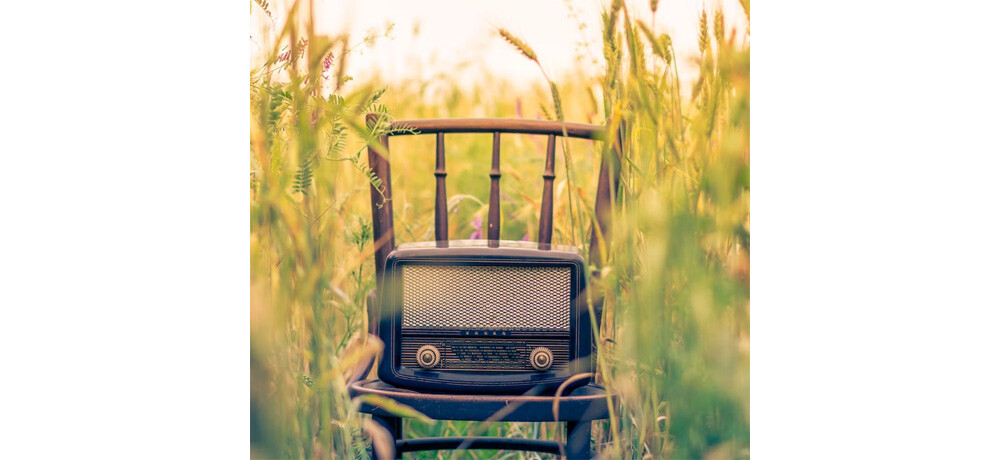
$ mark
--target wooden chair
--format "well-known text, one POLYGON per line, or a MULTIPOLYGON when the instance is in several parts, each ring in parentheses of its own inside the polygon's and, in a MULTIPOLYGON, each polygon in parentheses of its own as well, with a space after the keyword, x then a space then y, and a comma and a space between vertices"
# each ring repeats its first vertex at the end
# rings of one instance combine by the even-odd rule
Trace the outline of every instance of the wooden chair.
MULTIPOLYGON (((561 421, 567 424, 566 442, 488 437, 470 437, 402 439, 402 418, 376 406, 362 403, 361 412, 371 414, 374 421, 384 427, 395 440, 395 457, 400 459, 403 452, 461 448, 523 450, 560 454, 572 459, 591 457, 591 421, 608 418, 608 400, 615 404, 615 395, 609 397, 601 386, 591 383, 563 395, 543 394, 504 395, 460 394, 423 392, 394 387, 377 379, 362 380, 373 366, 370 361, 355 372, 348 384, 352 397, 368 394, 377 395, 411 407, 433 419, 450 420, 525 422, 546 421, 561 421)), ((487 238, 491 244, 500 240, 499 168, 501 133, 547 135, 542 204, 539 222, 538 243, 550 246, 553 226, 553 189, 556 137, 564 135, 575 138, 603 140, 608 130, 600 125, 534 120, 502 119, 428 119, 396 121, 392 126, 413 128, 417 134, 435 134, 437 139, 436 168, 435 236, 439 244, 447 244, 448 228, 444 137, 446 133, 493 133, 492 164, 489 174, 491 184, 488 213, 487 238)), ((376 247, 374 254, 377 280, 382 279, 387 257, 395 246, 392 209, 392 192, 389 161, 375 149, 369 146, 369 164, 375 176, 381 180, 381 190, 372 185, 371 192, 373 235, 376 247)), ((611 155, 602 156, 594 210, 597 226, 591 229, 589 253, 591 265, 601 266, 599 235, 608 235, 612 192, 618 185, 621 144, 620 136, 614 136, 616 141, 611 155)), ((378 292, 374 289, 368 296, 369 333, 376 335, 379 315, 378 292)), ((383 136, 379 142, 388 152, 388 136, 383 136)), ((374 114, 368 116, 369 127, 376 121, 374 114)), ((414 134, 410 132, 398 132, 389 135, 414 134)))

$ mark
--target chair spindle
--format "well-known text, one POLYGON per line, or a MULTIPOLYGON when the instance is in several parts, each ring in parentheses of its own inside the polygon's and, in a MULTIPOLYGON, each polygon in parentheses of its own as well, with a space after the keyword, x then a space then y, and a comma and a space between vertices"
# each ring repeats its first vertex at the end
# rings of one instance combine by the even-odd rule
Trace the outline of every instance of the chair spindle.
POLYGON ((496 130, 493 134, 492 163, 490 174, 491 182, 488 217, 488 239, 492 245, 500 239, 500 220, 499 197, 499 181, 501 177, 500 165, 500 132, 496 130))
POLYGON ((538 243, 543 244, 551 244, 553 220, 553 179, 555 178, 554 167, 555 135, 549 133, 548 138, 545 165, 545 169, 543 175, 544 182, 543 187, 543 193, 540 218, 539 223, 539 230, 538 243))
POLYGON ((444 133, 438 131, 437 135, 436 168, 434 173, 436 177, 435 230, 436 240, 439 246, 447 244, 448 238, 447 194, 446 191, 446 178, 444 133))

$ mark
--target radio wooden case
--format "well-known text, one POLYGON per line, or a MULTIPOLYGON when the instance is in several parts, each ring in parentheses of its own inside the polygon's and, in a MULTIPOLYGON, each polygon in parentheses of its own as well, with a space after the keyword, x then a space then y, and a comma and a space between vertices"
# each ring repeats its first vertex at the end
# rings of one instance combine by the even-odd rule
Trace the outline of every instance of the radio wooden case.
POLYGON ((575 248, 523 242, 464 240, 460 241, 402 244, 388 255, 383 278, 379 334, 386 346, 378 371, 379 379, 398 386, 447 391, 521 393, 535 387, 554 388, 576 373, 592 371, 592 329, 584 290, 586 281, 584 261, 575 248))

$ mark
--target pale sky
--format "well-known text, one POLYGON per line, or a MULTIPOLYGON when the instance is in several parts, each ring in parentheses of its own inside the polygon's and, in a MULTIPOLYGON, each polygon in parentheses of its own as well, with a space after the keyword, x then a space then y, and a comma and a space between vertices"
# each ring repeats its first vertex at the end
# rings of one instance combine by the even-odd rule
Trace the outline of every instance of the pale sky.
MULTIPOLYGON (((536 52, 544 67, 554 79, 573 68, 579 51, 585 54, 584 66, 597 72, 588 62, 591 55, 602 63, 600 14, 609 0, 524 0, 484 1, 430 0, 410 1, 388 0, 315 0, 318 32, 334 35, 349 30, 353 43, 361 40, 370 29, 383 30, 390 21, 395 27, 390 39, 379 39, 373 47, 351 55, 348 72, 359 82, 376 71, 389 81, 410 77, 430 78, 439 72, 456 72, 459 63, 466 62, 467 66, 456 74, 458 82, 468 84, 485 72, 529 85, 543 80, 537 68, 498 36, 494 28, 503 27, 525 40, 536 52), (585 39, 591 46, 586 49, 577 45, 585 39), (581 32, 576 20, 586 24, 581 32), (575 10, 577 19, 570 16, 575 10)), ((739 38, 743 35, 745 19, 737 0, 661 0, 653 23, 657 33, 665 31, 671 35, 678 56, 682 81, 696 77, 696 70, 686 58, 697 54, 698 15, 704 5, 708 10, 711 24, 713 8, 722 8, 726 15, 727 29, 736 26, 739 38)), ((630 14, 651 24, 649 1, 626 1, 630 14)), ((275 17, 273 33, 277 33, 284 20, 284 7, 279 0, 274 0, 271 7, 275 17)), ((255 38, 261 37, 261 31, 254 32, 255 25, 269 23, 254 4, 251 13, 251 35, 255 38)), ((251 52, 259 44, 251 39, 251 52)))

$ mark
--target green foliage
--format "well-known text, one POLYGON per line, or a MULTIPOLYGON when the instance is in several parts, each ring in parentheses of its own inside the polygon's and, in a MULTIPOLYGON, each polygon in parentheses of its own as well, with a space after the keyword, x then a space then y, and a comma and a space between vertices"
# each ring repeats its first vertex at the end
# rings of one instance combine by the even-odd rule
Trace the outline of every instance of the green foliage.
MULTIPOLYGON (((398 118, 517 117, 605 123, 624 134, 620 155, 601 143, 574 140, 562 143, 555 190, 553 243, 585 246, 601 156, 621 162, 621 186, 614 191, 613 232, 602 242, 607 265, 591 290, 605 299, 600 336, 599 380, 623 398, 612 420, 595 423, 596 448, 608 458, 746 458, 749 452, 749 46, 727 31, 721 12, 699 14, 699 77, 682 98, 676 53, 670 35, 635 19, 624 2, 615 0, 601 16, 605 73, 593 79, 579 74, 550 79, 530 91, 513 91, 509 83, 487 76, 471 90, 461 90, 449 80, 413 80, 345 85, 344 56, 353 49, 346 37, 320 37, 294 24, 286 25, 265 66, 251 73, 251 442, 254 456, 265 458, 364 458, 369 431, 346 392, 345 375, 377 345, 361 341, 366 325, 364 298, 374 286, 369 185, 381 186, 367 165, 366 146, 387 132, 390 112, 398 118)), ((432 136, 395 137, 391 154, 397 243, 433 239, 434 141, 432 136)), ((533 136, 504 136, 501 169, 502 239, 536 236, 545 142, 533 136)), ((472 221, 485 215, 491 138, 487 135, 448 136, 450 238, 467 238, 473 231, 472 221)), ((429 423, 413 413, 403 426, 408 437, 483 434, 557 440, 558 425, 545 423, 480 424, 454 421, 429 423)), ((525 41, 501 30, 501 37, 542 70, 543 60, 525 41)), ((532 458, 521 454, 477 450, 478 458, 532 458)), ((426 452, 414 458, 450 458, 450 454, 426 452)), ((310 13, 292 8, 300 21, 310 13)))
POLYGON ((312 164, 313 156, 307 156, 301 159, 297 172, 296 170, 293 188, 298 193, 307 194, 309 187, 312 183, 312 164))
POLYGON ((371 224, 366 218, 343 220, 345 213, 363 217, 355 202, 347 200, 377 182, 361 157, 368 140, 384 134, 385 120, 372 128, 356 121, 370 112, 387 119, 387 110, 380 102, 385 90, 366 87, 341 95, 339 82, 326 87, 330 50, 338 43, 348 43, 347 37, 326 38, 296 25, 302 12, 296 5, 264 66, 251 73, 251 385, 251 435, 252 455, 267 458, 344 458, 364 455, 363 421, 347 393, 345 379, 357 363, 358 350, 369 352, 375 344, 365 341, 364 298, 374 284, 366 252, 370 246, 371 224))
MULTIPOLYGON (((622 186, 617 192, 616 227, 609 245, 611 257, 603 281, 604 314, 599 365, 604 382, 624 396, 621 417, 612 417, 601 434, 609 457, 653 458, 747 457, 749 450, 748 374, 749 366, 748 338, 749 184, 748 154, 749 150, 749 49, 725 39, 725 20, 720 10, 714 13, 715 48, 710 41, 708 15, 704 10, 699 19, 700 74, 694 86, 690 103, 681 100, 671 38, 634 19, 622 2, 614 2, 603 16, 606 72, 602 82, 606 117, 623 131, 622 186), (660 62, 646 60, 647 48, 660 62)), ((555 85, 550 82, 558 119, 561 99, 555 85)))
MULTIPOLYGON (((670 79, 669 38, 661 39, 646 25, 636 22, 646 43, 640 44, 627 16, 623 25, 629 53, 629 73, 615 84, 623 86, 622 94, 607 89, 611 106, 621 108, 621 117, 629 135, 623 153, 623 185, 620 196, 621 213, 611 254, 623 256, 614 258, 606 294, 615 317, 603 333, 617 345, 607 351, 615 356, 612 383, 624 396, 620 443, 611 447, 617 455, 636 458, 649 454, 655 457, 698 458, 710 455, 745 457, 749 453, 748 351, 749 171, 749 49, 724 40, 722 13, 715 13, 716 49, 709 44, 707 12, 700 17, 701 73, 696 83, 694 107, 681 101, 676 78, 670 79), (661 64, 644 60, 645 45, 663 60, 661 64)), ((621 45, 605 44, 611 50, 621 45)))

